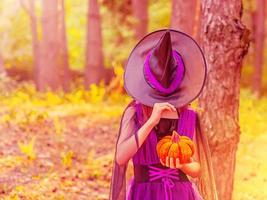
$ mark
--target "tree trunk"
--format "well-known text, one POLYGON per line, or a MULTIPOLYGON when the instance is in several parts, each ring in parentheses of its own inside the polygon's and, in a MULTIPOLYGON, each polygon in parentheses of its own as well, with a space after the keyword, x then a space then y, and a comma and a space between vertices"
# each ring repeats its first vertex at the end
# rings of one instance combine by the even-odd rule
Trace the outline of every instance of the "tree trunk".
POLYGON ((59 71, 56 64, 56 60, 58 59, 58 40, 57 35, 58 37, 57 22, 58 14, 57 10, 58 0, 43 0, 42 3, 43 10, 42 15, 42 36, 41 47, 40 70, 38 76, 40 90, 43 91, 49 87, 54 90, 58 89, 60 86, 59 71))
POLYGON ((232 196, 236 158, 236 152, 240 134, 239 119, 239 107, 240 79, 242 63, 243 58, 247 52, 249 44, 249 32, 241 22, 242 8, 242 4, 241 0, 228 0, 224 1, 216 0, 202 0, 202 40, 203 48, 207 63, 207 77, 204 89, 199 99, 199 106, 205 110, 201 117, 201 125, 204 132, 208 135, 212 156, 212 160, 214 168, 219 199, 227 200, 231 200, 232 196))
POLYGON ((40 89, 39 86, 38 78, 39 68, 39 51, 40 51, 39 47, 39 43, 37 29, 37 18, 35 12, 35 0, 30 0, 29 3, 29 11, 31 28, 32 38, 32 42, 33 60, 33 76, 35 84, 36 85, 38 90, 40 89))
POLYGON ((196 23, 197 11, 199 4, 197 4, 198 0, 186 0, 188 1, 180 0, 172 0, 172 7, 171 24, 171 28, 176 29, 180 31, 184 32, 190 35, 193 35, 194 31, 194 30, 198 24, 196 23))
POLYGON ((89 0, 88 14, 87 21, 88 19, 87 28, 87 34, 86 55, 85 77, 85 88, 88 89, 89 85, 93 83, 98 84, 102 78, 101 74, 104 70, 103 61, 102 40, 101 25, 101 18, 99 12, 99 8, 97 0, 89 0))
POLYGON ((194 24, 193 33, 192 35, 195 40, 199 43, 201 43, 200 28, 202 23, 201 20, 201 0, 196 0, 196 7, 195 20, 194 24))
POLYGON ((33 62, 33 78, 36 86, 38 90, 40 89, 39 86, 40 85, 38 81, 39 81, 38 77, 39 71, 39 61, 40 63, 39 56, 39 50, 40 52, 39 46, 40 46, 39 44, 37 28, 37 17, 35 11, 35 0, 20 0, 21 5, 25 11, 28 15, 30 20, 30 24, 32 39, 32 44, 33 62))
POLYGON ((68 49, 66 31, 65 12, 64 0, 59 0, 59 7, 58 5, 59 13, 59 20, 58 24, 59 32, 59 37, 60 47, 59 52, 60 50, 59 56, 61 59, 59 60, 63 62, 58 63, 59 65, 60 71, 59 75, 61 80, 62 80, 62 84, 64 91, 69 91, 70 83, 70 78, 71 80, 70 74, 68 56, 68 49))
POLYGON ((147 34, 148 24, 148 0, 132 0, 133 12, 133 16, 136 18, 137 22, 134 28, 135 28, 135 36, 138 41, 140 39, 147 34))
POLYGON ((69 81, 68 78, 69 71, 68 67, 67 46, 65 31, 65 27, 64 13, 62 15, 63 5, 63 1, 59 0, 43 0, 42 29, 43 27, 42 34, 41 50, 40 59, 40 67, 38 75, 38 81, 40 85, 40 90, 43 91, 49 87, 53 90, 64 89, 66 92, 67 86, 66 82, 69 81))
POLYGON ((253 90, 257 97, 260 97, 261 93, 262 83, 262 73, 264 54, 264 49, 265 29, 265 0, 256 0, 257 8, 255 15, 255 22, 254 20, 255 26, 255 49, 254 56, 255 54, 254 61, 254 66, 253 85, 253 90))

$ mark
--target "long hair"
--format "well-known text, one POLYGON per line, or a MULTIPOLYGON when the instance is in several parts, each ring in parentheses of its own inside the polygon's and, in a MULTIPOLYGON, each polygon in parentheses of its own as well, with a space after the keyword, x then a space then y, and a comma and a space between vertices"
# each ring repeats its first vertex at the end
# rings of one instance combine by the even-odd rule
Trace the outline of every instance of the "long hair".
POLYGON ((147 106, 143 104, 141 104, 142 111, 143 115, 143 122, 147 121, 147 119, 151 116, 153 108, 154 107, 147 106))

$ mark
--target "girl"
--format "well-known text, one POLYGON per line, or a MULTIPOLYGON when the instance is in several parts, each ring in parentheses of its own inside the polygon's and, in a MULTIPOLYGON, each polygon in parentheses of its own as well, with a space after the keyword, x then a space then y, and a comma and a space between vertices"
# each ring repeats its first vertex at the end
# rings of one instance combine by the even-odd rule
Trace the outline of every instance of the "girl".
POLYGON ((209 150, 207 140, 205 134, 202 134, 199 124, 199 119, 197 113, 188 106, 200 93, 203 87, 206 74, 206 67, 204 57, 201 50, 194 40, 190 36, 175 30, 165 29, 151 33, 143 38, 136 46, 131 53, 126 66, 124 77, 125 89, 134 99, 125 109, 120 123, 120 128, 115 150, 109 200, 199 200, 203 199, 208 200, 217 200, 216 190, 213 176, 209 150), (180 164, 179 159, 167 158, 165 163, 157 155, 156 148, 157 142, 163 137, 171 134, 174 129, 181 135, 185 135, 189 137, 195 142, 196 150, 189 163, 184 164, 180 164), (134 170, 134 176, 128 186, 128 191, 126 191, 126 176, 127 166, 130 159, 132 159, 134 170))

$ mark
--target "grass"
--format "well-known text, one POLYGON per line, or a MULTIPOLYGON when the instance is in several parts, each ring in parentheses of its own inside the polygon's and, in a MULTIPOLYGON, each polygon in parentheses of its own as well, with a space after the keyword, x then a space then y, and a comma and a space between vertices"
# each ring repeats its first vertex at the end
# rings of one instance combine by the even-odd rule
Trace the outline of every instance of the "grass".
POLYGON ((240 111, 240 121, 241 133, 240 142, 238 147, 236 169, 235 175, 234 192, 234 200, 252 200, 256 199, 259 200, 263 199, 267 199, 267 191, 265 190, 267 187, 267 162, 266 158, 267 146, 267 126, 266 122, 267 116, 267 97, 263 97, 262 99, 258 100, 247 90, 243 89, 241 92, 240 111))

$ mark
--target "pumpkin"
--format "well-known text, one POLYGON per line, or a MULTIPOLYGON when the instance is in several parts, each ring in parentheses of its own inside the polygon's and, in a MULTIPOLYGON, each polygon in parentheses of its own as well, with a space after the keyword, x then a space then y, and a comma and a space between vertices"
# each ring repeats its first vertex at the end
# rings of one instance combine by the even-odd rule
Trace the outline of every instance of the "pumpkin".
POLYGON ((162 138, 157 144, 156 148, 158 156, 159 156, 164 164, 166 164, 166 157, 172 157, 175 165, 176 158, 179 158, 179 160, 181 164, 190 162, 190 157, 193 156, 194 152, 194 144, 192 140, 189 137, 180 135, 174 130, 171 136, 169 135, 162 138))

